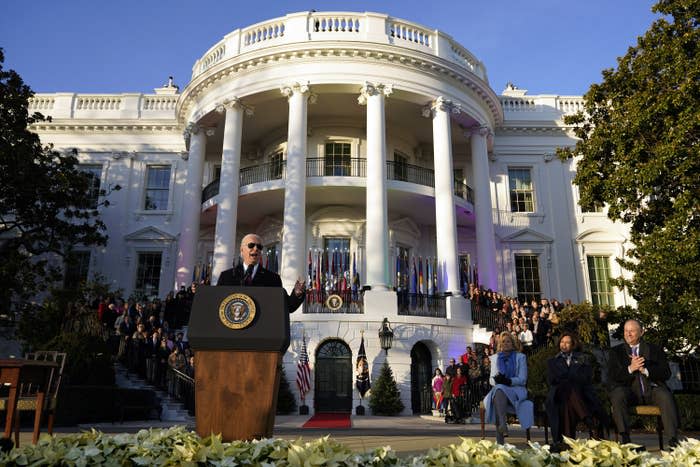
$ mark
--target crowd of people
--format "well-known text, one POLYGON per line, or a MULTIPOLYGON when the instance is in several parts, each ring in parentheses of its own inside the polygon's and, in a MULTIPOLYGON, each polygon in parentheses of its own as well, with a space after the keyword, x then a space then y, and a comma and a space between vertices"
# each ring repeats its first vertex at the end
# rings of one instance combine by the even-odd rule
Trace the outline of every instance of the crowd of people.
POLYGON ((538 348, 554 344, 554 336, 556 328, 560 321, 559 316, 562 309, 571 304, 571 300, 560 301, 546 298, 526 300, 505 296, 500 293, 478 287, 470 283, 468 291, 468 297, 474 306, 478 306, 490 310, 494 316, 495 327, 489 345, 491 349, 495 349, 497 337, 503 330, 511 333, 521 344, 524 352, 528 354, 538 348))
POLYGON ((139 300, 131 299, 125 300, 114 294, 109 294, 96 300, 93 306, 96 310, 98 319, 114 344, 114 352, 118 360, 125 364, 129 370, 152 383, 163 387, 167 385, 166 377, 168 368, 172 368, 182 374, 190 377, 194 377, 194 355, 187 342, 185 335, 180 329, 188 323, 192 301, 198 284, 194 281, 189 288, 183 287, 178 291, 168 293, 164 300, 156 298, 150 300, 145 298, 139 300))
MULTIPOLYGON (((496 441, 502 444, 508 435, 507 414, 511 413, 516 415, 522 428, 527 430, 534 422, 534 404, 528 398, 527 385, 528 369, 527 356, 539 347, 555 345, 560 351, 547 360, 546 379, 549 389, 545 402, 546 414, 552 431, 554 452, 567 449, 564 436, 575 438, 578 423, 584 423, 592 437, 602 438, 611 418, 624 444, 630 442, 630 407, 637 405, 654 405, 659 407, 664 428, 672 448, 679 443, 678 430, 679 423, 678 412, 673 395, 666 384, 671 375, 670 367, 663 349, 643 340, 644 329, 641 322, 630 318, 623 323, 623 342, 611 348, 608 353, 607 387, 611 408, 611 417, 606 411, 594 387, 592 363, 581 350, 577 335, 569 329, 561 329, 559 313, 572 302, 542 299, 525 302, 471 285, 468 292, 473 308, 487 309, 496 316, 494 330, 484 351, 484 359, 489 358, 489 364, 482 363, 478 372, 473 373, 477 381, 488 381, 484 394, 485 421, 496 425, 496 441)), ((433 387, 436 402, 445 400, 445 387, 458 380, 462 387, 473 390, 473 386, 464 384, 464 365, 470 371, 473 361, 478 361, 479 356, 468 347, 460 362, 462 371, 451 378, 446 375, 443 380, 436 369, 433 387)), ((607 328, 607 323, 603 312, 596 320, 607 328)), ((453 389, 450 401, 460 401, 453 389)), ((446 371, 456 366, 452 358, 446 371)), ((447 413, 451 404, 442 402, 447 413)))
MULTIPOLYGON (((497 442, 502 443, 508 434, 507 413, 515 413, 522 428, 529 428, 534 422, 534 407, 527 394, 527 355, 544 346, 557 345, 560 352, 547 361, 547 383, 551 387, 545 402, 555 444, 553 449, 565 449, 563 435, 575 436, 577 423, 582 420, 596 436, 602 436, 602 427, 609 422, 593 388, 591 365, 580 352, 576 335, 570 331, 558 329, 559 312, 571 302, 544 299, 523 301, 469 284, 468 296, 474 307, 490 310, 496 322, 488 344, 468 345, 459 359, 452 357, 444 370, 436 367, 432 380, 433 408, 443 414, 446 422, 461 423, 484 401, 486 422, 495 424, 497 442)), ((189 377, 194 377, 194 356, 179 328, 187 324, 197 284, 193 283, 190 287, 169 293, 164 300, 123 300, 110 294, 94 303, 100 322, 118 344, 115 354, 131 370, 157 385, 165 386, 169 368, 189 377)), ((661 406, 664 426, 669 433, 671 446, 678 443, 677 432, 678 422, 674 400, 664 382, 671 373, 664 351, 641 340, 644 328, 636 320, 628 320, 624 325, 624 342, 611 349, 608 379, 611 384, 612 419, 625 442, 630 442, 628 406, 641 403, 652 403, 661 406)))
POLYGON ((454 357, 449 360, 449 364, 443 372, 439 367, 435 369, 432 381, 433 401, 433 408, 446 416, 446 422, 459 423, 464 422, 465 418, 470 415, 488 389, 491 349, 487 346, 480 347, 478 352, 468 345, 457 363, 454 357))

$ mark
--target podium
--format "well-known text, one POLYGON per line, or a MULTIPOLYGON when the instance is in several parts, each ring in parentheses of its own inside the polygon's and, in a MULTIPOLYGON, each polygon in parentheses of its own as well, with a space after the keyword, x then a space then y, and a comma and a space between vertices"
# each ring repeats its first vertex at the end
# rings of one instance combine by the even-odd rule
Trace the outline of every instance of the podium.
POLYGON ((202 286, 198 288, 193 301, 188 330, 189 343, 194 351, 195 361, 195 397, 196 431, 202 437, 221 433, 223 441, 259 439, 272 436, 280 377, 279 367, 290 340, 289 314, 287 310, 287 294, 280 287, 202 286))

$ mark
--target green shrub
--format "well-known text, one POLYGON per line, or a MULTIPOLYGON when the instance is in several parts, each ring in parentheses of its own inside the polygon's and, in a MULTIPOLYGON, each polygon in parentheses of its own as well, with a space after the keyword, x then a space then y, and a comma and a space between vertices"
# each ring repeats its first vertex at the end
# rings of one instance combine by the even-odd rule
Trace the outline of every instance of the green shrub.
POLYGON ((55 350, 67 353, 64 374, 63 384, 80 385, 109 385, 114 384, 115 376, 110 352, 107 343, 103 340, 97 337, 70 332, 58 335, 42 346, 41 350, 55 350))
POLYGON ((689 431, 700 430, 700 394, 677 394, 674 396, 676 401, 680 418, 681 429, 689 431))
POLYGON ((477 441, 463 438, 460 443, 431 449, 424 454, 401 458, 388 446, 357 454, 328 436, 311 441, 272 439, 224 442, 216 435, 203 438, 179 426, 167 429, 142 430, 134 434, 105 435, 94 430, 58 438, 44 434, 37 444, 25 444, 7 453, 0 453, 0 466, 33 465, 41 466, 56 465, 74 466, 81 465, 183 465, 194 466, 233 465, 318 466, 322 465, 355 467, 364 466, 427 466, 467 465, 492 466, 556 466, 587 465, 669 467, 694 464, 700 456, 700 442, 696 440, 685 441, 671 451, 655 455, 645 452, 638 453, 632 449, 634 445, 620 445, 611 441, 586 441, 568 440, 570 451, 554 454, 535 442, 523 450, 511 445, 499 445, 487 440, 477 441))
POLYGON ((291 389, 283 366, 279 366, 277 371, 280 371, 280 382, 278 391, 277 406, 276 413, 280 415, 289 414, 296 411, 296 402, 295 397, 291 389))
POLYGON ((375 381, 371 390, 369 401, 369 405, 374 415, 387 415, 391 416, 396 415, 404 410, 404 405, 400 398, 400 391, 399 391, 391 369, 386 359, 380 371, 379 377, 375 381))

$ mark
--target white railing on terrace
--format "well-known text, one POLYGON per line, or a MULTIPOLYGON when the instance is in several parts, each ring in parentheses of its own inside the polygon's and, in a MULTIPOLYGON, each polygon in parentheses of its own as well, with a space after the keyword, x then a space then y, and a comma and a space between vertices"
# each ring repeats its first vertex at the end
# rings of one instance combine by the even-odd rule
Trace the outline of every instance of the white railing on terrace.
MULTIPOLYGON (((356 42, 360 41, 391 45, 420 51, 434 55, 466 69, 485 81, 488 81, 484 66, 474 55, 448 35, 440 31, 430 29, 418 24, 376 13, 330 12, 300 12, 273 19, 231 32, 206 52, 194 65, 192 75, 193 79, 219 63, 246 53, 264 48, 288 44, 321 41, 356 42)), ((357 47, 349 43, 348 47, 357 47)))
POLYGON ((217 63, 224 57, 225 53, 225 44, 217 44, 212 50, 208 51, 206 55, 200 60, 200 73, 217 63))
POLYGON ((389 35, 396 40, 403 40, 412 42, 416 44, 422 45, 430 48, 432 43, 432 38, 433 32, 412 24, 396 20, 392 20, 390 23, 389 35))
POLYGON ((179 96, 178 94, 168 95, 122 94, 89 95, 69 93, 57 93, 53 94, 37 94, 29 100, 28 111, 33 112, 38 111, 55 118, 125 119, 175 119, 175 112, 179 96))
POLYGON ((572 115, 584 110, 584 98, 573 96, 534 95, 532 96, 500 96, 500 100, 506 121, 509 117, 513 119, 524 118, 560 118, 565 115, 572 115), (517 115, 527 113, 528 117, 517 115))
POLYGON ((171 96, 143 96, 143 101, 142 110, 147 111, 174 111, 176 107, 179 96, 175 95, 171 96))
POLYGON ((564 114, 574 114, 580 112, 584 110, 584 98, 575 98, 567 97, 565 98, 557 98, 557 108, 564 114))
POLYGON ((78 96, 76 106, 76 110, 119 110, 121 105, 121 97, 113 96, 109 96, 89 95, 87 96, 78 96))
POLYGON ((280 22, 264 24, 261 26, 246 29, 243 36, 243 42, 245 46, 250 46, 257 43, 281 37, 284 35, 284 24, 280 22))
POLYGON ((316 32, 337 32, 360 33, 360 20, 352 15, 338 14, 333 14, 315 13, 310 16, 310 23, 311 31, 316 32))
POLYGON ((55 102, 55 98, 48 96, 35 96, 34 98, 30 99, 28 109, 29 111, 33 111, 52 110, 54 106, 55 102))

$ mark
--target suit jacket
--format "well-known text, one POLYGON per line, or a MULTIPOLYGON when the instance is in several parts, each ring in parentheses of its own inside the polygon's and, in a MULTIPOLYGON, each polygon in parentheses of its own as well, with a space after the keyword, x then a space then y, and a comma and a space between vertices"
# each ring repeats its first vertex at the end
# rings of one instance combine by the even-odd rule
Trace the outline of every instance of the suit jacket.
MULTIPOLYGON (((618 387, 634 387, 634 383, 640 374, 639 372, 629 373, 628 368, 631 362, 631 348, 626 342, 609 349, 608 381, 611 389, 618 387)), ((665 382, 671 377, 671 371, 665 353, 660 347, 640 340, 639 355, 645 358, 645 367, 649 373, 649 377, 642 375, 646 387, 659 386, 666 386, 665 382)))
POLYGON ((546 344, 547 340, 547 334, 551 326, 548 320, 543 319, 539 318, 537 326, 537 330, 534 329, 534 323, 531 329, 533 333, 534 337, 534 341, 536 345, 542 345, 546 344))
MULTIPOLYGON (((251 286, 258 287, 278 287, 282 288, 282 282, 280 276, 276 273, 266 269, 259 265, 255 274, 251 286)), ((217 282, 217 286, 223 285, 234 286, 244 286, 244 276, 245 272, 241 263, 235 267, 222 271, 217 282)), ((293 292, 291 296, 284 291, 287 296, 288 312, 292 314, 304 301, 305 293, 299 298, 293 292)))

